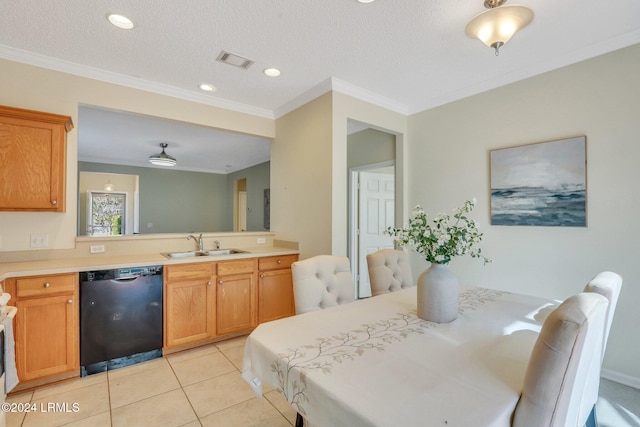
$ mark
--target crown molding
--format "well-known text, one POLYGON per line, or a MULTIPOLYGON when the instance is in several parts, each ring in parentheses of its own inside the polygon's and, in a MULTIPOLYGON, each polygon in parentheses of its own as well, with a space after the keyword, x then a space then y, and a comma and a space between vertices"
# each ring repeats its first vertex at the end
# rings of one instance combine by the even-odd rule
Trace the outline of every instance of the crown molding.
POLYGON ((334 91, 341 93, 392 111, 406 116, 409 112, 409 107, 406 105, 368 90, 339 79, 331 77, 331 86, 334 91))
POLYGON ((152 82, 138 78, 127 76, 50 57, 6 46, 0 44, 0 58, 61 72, 104 82, 132 88, 189 101, 269 119, 274 119, 273 111, 266 109, 193 92, 167 85, 152 82))
POLYGON ((338 92, 372 104, 407 116, 409 110, 408 106, 398 102, 334 77, 330 77, 294 99, 274 111, 275 118, 278 118, 292 111, 326 93, 330 91, 338 92))
POLYGON ((286 103, 274 111, 274 117, 277 119, 311 101, 332 90, 331 78, 327 79, 286 103))

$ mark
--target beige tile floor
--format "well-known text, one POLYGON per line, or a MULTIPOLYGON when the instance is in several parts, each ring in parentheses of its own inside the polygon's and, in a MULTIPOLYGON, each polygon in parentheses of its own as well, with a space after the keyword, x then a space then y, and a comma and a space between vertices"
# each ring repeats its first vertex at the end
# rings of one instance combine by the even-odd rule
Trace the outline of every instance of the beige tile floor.
POLYGON ((231 340, 104 373, 98 374, 29 392, 9 396, 6 401, 18 403, 35 403, 39 412, 7 413, 7 427, 54 427, 58 426, 81 427, 142 427, 146 426, 179 427, 258 426, 289 427, 295 424, 296 413, 279 393, 273 390, 267 391, 263 399, 257 398, 249 386, 240 376, 245 338, 237 338, 231 340), (41 411, 52 403, 67 404, 67 409, 62 405, 48 411, 41 411))
MULTIPOLYGON (((231 340, 108 372, 8 397, 7 401, 14 403, 35 403, 37 408, 47 408, 50 403, 68 404, 68 411, 7 413, 7 427, 54 427, 58 426, 81 427, 178 427, 231 427, 236 426, 289 427, 295 424, 296 413, 279 393, 273 390, 267 390, 263 399, 258 399, 240 375, 245 338, 231 340), (77 404, 79 411, 74 411, 73 404, 77 404)), ((602 379, 597 407, 598 419, 600 427, 640 427, 640 390, 602 379)))

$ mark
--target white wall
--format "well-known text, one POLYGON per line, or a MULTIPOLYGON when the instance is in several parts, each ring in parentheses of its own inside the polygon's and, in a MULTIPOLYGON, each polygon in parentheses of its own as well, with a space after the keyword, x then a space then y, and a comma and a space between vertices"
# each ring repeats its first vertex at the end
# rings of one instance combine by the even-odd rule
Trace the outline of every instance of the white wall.
MULTIPOLYGON (((475 196, 479 202, 471 216, 478 220, 484 233, 483 251, 495 261, 485 267, 479 260, 455 259, 451 266, 462 283, 562 299, 581 291, 589 279, 602 270, 612 270, 624 275, 623 288, 612 329, 604 364, 605 368, 622 375, 614 379, 640 387, 640 312, 640 261, 640 198, 637 186, 640 178, 640 44, 622 50, 437 108, 415 114, 409 118, 409 205, 421 204, 430 213, 446 212, 475 196), (489 151, 495 149, 564 138, 579 135, 587 135, 587 201, 588 228, 489 226, 490 194, 489 151)), ((428 265, 425 261, 416 259, 414 273, 418 273, 428 265)))
POLYGON ((75 244, 77 215, 77 144, 79 103, 87 104, 178 120, 272 138, 275 129, 273 120, 227 110, 125 87, 6 60, 0 60, 0 105, 10 106, 71 116, 75 127, 67 136, 66 213, 0 212, 0 253, 6 251, 30 251, 30 234, 48 234, 49 246, 46 250, 74 248, 75 244))

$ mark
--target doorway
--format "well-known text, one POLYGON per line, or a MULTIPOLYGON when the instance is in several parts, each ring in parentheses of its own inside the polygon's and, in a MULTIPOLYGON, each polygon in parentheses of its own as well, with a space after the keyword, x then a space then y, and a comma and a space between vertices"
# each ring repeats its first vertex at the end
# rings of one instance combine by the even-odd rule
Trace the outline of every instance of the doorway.
POLYGON ((243 178, 235 181, 234 186, 235 189, 234 194, 234 231, 239 232, 246 231, 247 227, 247 178, 243 178))
POLYGON ((393 247, 393 239, 384 233, 387 227, 395 225, 395 219, 402 215, 400 207, 403 199, 402 180, 404 152, 402 135, 373 125, 348 119, 347 139, 348 231, 347 251, 355 287, 355 298, 371 297, 366 255, 383 248, 393 247))
POLYGON ((366 256, 371 253, 387 248, 394 248, 394 243, 392 237, 384 233, 387 228, 395 226, 395 170, 394 161, 356 167, 350 170, 350 186, 351 190, 350 201, 350 223, 351 237, 350 254, 351 266, 356 286, 356 298, 363 298, 370 297, 371 293, 366 256))

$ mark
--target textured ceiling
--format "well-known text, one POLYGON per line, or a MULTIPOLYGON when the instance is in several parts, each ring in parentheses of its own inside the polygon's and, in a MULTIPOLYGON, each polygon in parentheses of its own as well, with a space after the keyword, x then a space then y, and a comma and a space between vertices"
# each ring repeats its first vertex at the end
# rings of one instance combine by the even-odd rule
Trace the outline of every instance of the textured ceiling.
POLYGON ((534 10, 534 20, 502 48, 497 58, 491 49, 465 35, 464 27, 472 17, 484 10, 482 0, 379 0, 366 4, 351 0, 192 0, 185 2, 172 0, 100 1, 72 0, 43 2, 39 0, 1 1, 0 6, 0 57, 51 68, 267 117, 277 117, 306 101, 305 93, 327 85, 402 113, 410 114, 640 42, 640 0, 606 2, 591 0, 531 0, 520 3, 534 10), (215 61, 222 49, 256 61, 247 71, 215 61), (130 17, 137 26, 132 30, 124 31, 109 25, 104 15, 109 12, 118 12, 130 17), (264 77, 262 69, 273 66, 282 70, 279 78, 264 77), (218 90, 211 95, 199 91, 198 85, 203 82, 212 83, 218 90))

